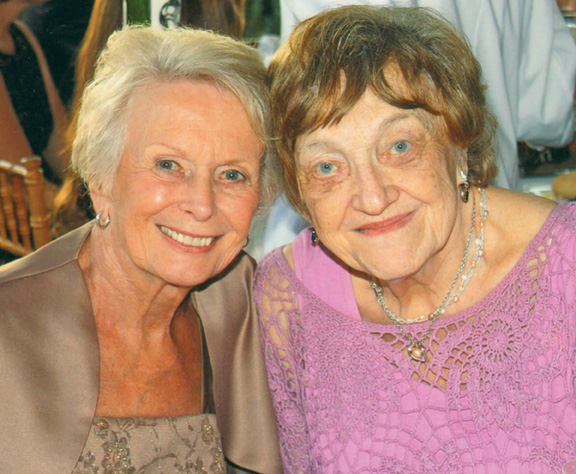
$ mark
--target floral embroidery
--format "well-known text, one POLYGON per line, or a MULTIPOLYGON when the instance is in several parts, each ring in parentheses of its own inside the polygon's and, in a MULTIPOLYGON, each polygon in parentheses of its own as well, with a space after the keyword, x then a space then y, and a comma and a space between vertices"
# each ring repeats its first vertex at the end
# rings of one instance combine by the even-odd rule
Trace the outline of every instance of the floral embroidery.
POLYGON ((170 472, 188 474, 226 474, 225 462, 215 416, 207 414, 172 418, 95 418, 87 443, 75 469, 72 474, 156 474, 160 472, 170 472))

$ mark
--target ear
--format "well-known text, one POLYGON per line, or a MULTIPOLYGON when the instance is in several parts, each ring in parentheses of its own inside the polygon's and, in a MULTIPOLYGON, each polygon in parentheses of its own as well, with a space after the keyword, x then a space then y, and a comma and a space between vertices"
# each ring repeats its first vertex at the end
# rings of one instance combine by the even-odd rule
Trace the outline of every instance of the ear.
POLYGON ((111 201, 110 197, 109 192, 105 191, 102 185, 90 189, 90 195, 94 210, 95 210, 96 214, 101 213, 103 217, 108 217, 110 214, 111 201))

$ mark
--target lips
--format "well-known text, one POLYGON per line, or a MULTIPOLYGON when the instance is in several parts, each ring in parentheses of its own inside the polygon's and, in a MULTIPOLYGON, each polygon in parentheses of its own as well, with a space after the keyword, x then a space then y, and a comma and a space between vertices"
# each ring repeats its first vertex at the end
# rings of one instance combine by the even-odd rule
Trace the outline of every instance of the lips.
POLYGON ((355 229, 365 235, 377 235, 395 231, 402 228, 409 223, 414 215, 414 212, 408 212, 393 216, 384 220, 365 224, 355 229))
POLYGON ((167 227, 163 226, 159 226, 159 228, 165 235, 179 243, 184 245, 196 247, 208 247, 214 242, 215 238, 213 237, 195 237, 185 234, 176 231, 167 227))

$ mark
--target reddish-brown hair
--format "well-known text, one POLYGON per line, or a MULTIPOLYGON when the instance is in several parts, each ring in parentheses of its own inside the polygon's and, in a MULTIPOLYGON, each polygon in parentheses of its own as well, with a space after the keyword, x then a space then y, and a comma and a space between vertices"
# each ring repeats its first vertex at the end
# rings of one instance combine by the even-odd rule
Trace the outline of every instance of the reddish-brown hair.
POLYGON ((278 153, 283 164, 288 199, 304 217, 309 217, 298 188, 295 155, 296 140, 304 134, 339 122, 369 89, 390 105, 406 109, 420 108, 443 119, 450 142, 467 149, 469 178, 472 184, 483 186, 495 177, 497 169, 492 154, 492 143, 496 122, 486 107, 484 88, 481 81, 481 69, 462 34, 444 19, 430 10, 422 8, 367 6, 346 6, 327 11, 299 24, 287 42, 274 57, 269 68, 272 98, 272 115, 278 153), (401 77, 402 87, 395 87, 393 78, 401 77))

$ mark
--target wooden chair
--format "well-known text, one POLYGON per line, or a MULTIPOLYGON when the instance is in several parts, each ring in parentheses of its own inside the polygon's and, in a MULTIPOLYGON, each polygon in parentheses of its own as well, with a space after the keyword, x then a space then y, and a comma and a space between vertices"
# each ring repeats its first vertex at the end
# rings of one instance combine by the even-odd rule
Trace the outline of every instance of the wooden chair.
POLYGON ((44 178, 41 166, 42 162, 38 156, 20 159, 20 165, 0 159, 0 248, 17 256, 25 256, 51 240, 49 218, 44 196, 44 178))

